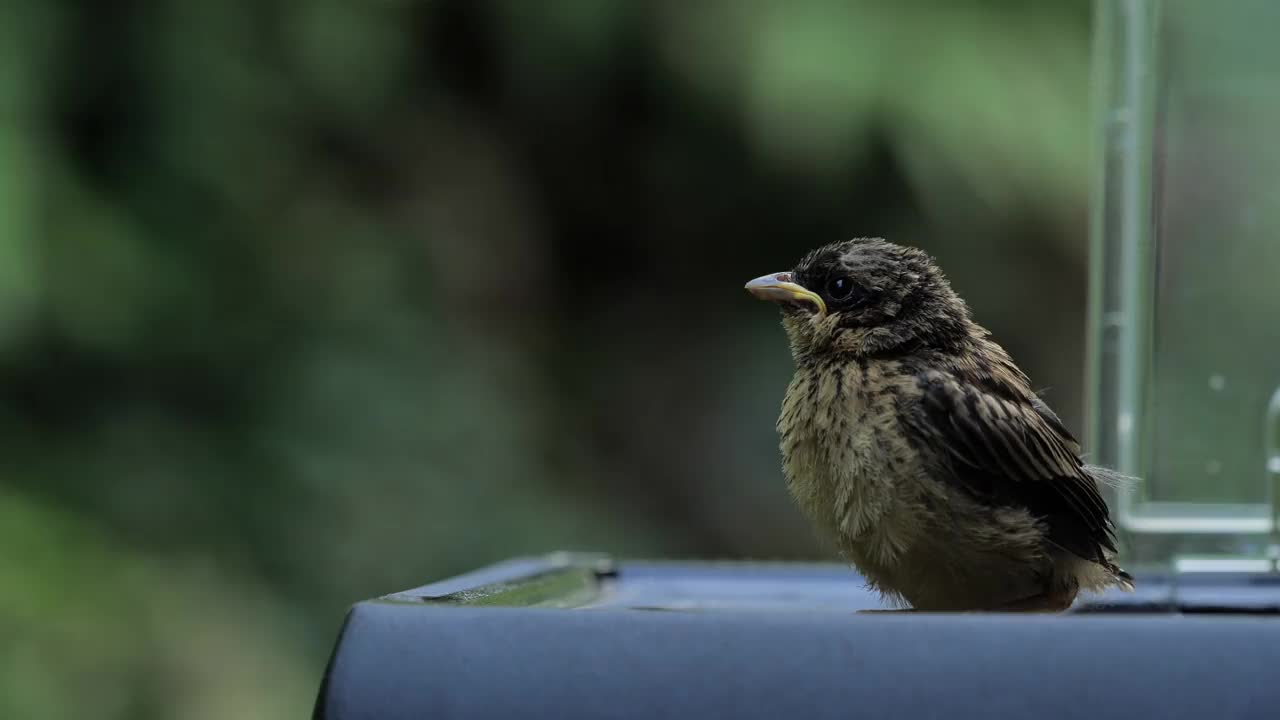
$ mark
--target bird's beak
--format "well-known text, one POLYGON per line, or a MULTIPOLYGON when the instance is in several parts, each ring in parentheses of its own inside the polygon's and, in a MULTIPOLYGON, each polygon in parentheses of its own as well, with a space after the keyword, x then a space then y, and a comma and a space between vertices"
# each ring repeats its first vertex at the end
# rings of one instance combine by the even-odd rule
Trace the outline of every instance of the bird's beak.
POLYGON ((777 303, 794 302, 808 302, 815 306, 820 314, 825 315, 827 311, 824 301, 820 296, 793 282, 790 272, 782 272, 763 276, 752 280, 745 285, 745 289, 759 299, 777 303))

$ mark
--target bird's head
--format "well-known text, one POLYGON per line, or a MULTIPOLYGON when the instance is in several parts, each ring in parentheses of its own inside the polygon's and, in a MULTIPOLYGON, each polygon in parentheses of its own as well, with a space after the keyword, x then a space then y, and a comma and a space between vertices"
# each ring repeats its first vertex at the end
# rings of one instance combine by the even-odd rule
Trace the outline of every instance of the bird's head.
POLYGON ((878 238, 861 238, 830 244, 809 253, 790 271, 761 276, 747 283, 746 289, 758 298, 779 304, 783 314, 783 323, 798 363, 829 359, 868 357, 925 346, 948 347, 968 337, 972 323, 967 306, 953 291, 932 258, 921 250, 897 245, 878 238))

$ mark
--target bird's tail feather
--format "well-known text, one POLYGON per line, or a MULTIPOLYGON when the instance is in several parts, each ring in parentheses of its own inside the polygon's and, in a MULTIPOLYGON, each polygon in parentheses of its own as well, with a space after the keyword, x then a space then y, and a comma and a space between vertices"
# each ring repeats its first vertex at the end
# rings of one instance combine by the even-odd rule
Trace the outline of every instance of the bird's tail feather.
POLYGON ((1132 593, 1135 589, 1135 582, 1133 576, 1118 566, 1113 563, 1108 563, 1108 570, 1111 572, 1117 586, 1124 591, 1132 593))
MULTIPOLYGON (((1111 469, 1092 465, 1085 465, 1085 471, 1100 484, 1110 487, 1118 491, 1130 491, 1139 482, 1138 478, 1132 477, 1111 469)), ((1135 588, 1135 582, 1132 576, 1113 562, 1108 561, 1103 565, 1111 574, 1114 580, 1114 584, 1125 591, 1132 592, 1135 588)))

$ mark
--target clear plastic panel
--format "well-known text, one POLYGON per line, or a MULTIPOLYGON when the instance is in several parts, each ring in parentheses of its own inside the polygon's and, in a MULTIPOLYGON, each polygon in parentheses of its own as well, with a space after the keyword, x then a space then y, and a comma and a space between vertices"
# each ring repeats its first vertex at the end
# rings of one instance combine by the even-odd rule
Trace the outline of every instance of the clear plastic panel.
POLYGON ((1115 506, 1130 552, 1139 561, 1165 562, 1189 554, 1228 555, 1274 565, 1280 450, 1280 150, 1280 48, 1273 35, 1280 22, 1280 2, 1241 0, 1221 4, 1192 0, 1098 0, 1096 16, 1095 77, 1099 158, 1094 205, 1091 329, 1091 448, 1096 460, 1143 479, 1134 490, 1119 493, 1115 506))

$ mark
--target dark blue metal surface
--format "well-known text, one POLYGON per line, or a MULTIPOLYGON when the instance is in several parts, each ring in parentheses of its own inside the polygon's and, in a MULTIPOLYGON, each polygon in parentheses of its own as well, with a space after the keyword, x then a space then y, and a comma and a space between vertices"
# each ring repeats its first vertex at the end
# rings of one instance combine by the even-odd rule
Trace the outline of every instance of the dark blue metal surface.
POLYGON ((1226 576, 1139 579, 1140 593, 1105 596, 1066 616, 857 614, 852 611, 878 604, 847 569, 839 566, 627 563, 612 569, 598 561, 600 594, 579 609, 472 607, 450 600, 482 583, 512 585, 575 565, 571 556, 518 562, 356 606, 348 617, 317 700, 316 717, 334 720, 417 718, 879 718, 1088 719, 1274 718, 1280 705, 1280 617, 1266 613, 1279 607, 1280 586, 1264 577, 1226 576))

